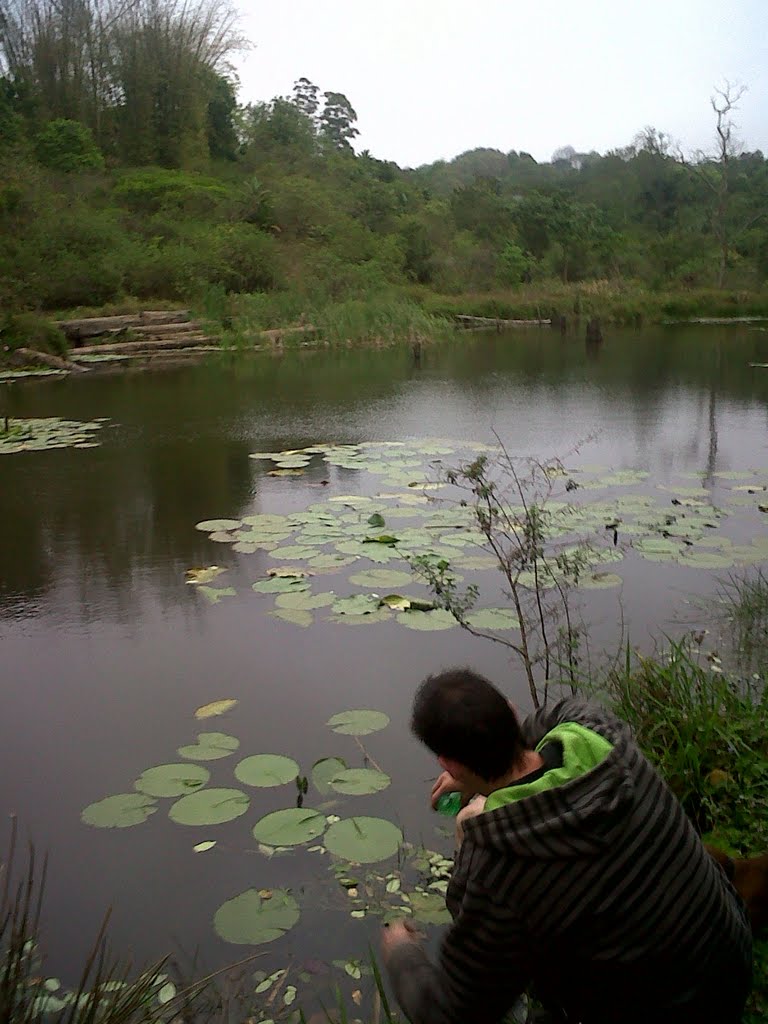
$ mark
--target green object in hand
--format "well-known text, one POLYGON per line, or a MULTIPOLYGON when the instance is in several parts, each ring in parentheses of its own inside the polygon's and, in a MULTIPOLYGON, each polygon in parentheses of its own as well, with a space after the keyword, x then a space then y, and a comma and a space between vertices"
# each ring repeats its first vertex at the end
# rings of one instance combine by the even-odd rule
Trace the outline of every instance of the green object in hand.
POLYGON ((436 810, 441 814, 448 816, 456 816, 461 808, 462 804, 462 795, 458 792, 449 792, 441 795, 436 804, 436 810))

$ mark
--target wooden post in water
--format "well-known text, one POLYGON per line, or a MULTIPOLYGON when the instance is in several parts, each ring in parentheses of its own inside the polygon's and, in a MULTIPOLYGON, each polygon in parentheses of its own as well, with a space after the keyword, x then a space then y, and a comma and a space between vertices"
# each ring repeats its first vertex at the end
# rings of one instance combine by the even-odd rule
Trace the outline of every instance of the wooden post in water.
POLYGON ((588 321, 586 329, 586 341, 589 343, 601 343, 603 340, 600 318, 594 317, 588 321))

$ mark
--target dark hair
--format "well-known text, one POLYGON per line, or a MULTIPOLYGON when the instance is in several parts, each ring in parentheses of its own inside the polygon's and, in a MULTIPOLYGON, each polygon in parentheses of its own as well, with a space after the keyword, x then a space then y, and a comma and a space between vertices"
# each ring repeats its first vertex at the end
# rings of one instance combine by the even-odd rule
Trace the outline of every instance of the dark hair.
POLYGON ((485 678, 467 668, 455 668, 426 678, 421 684, 414 699, 411 727, 415 735, 436 755, 454 759, 485 780, 489 781, 500 778, 517 763, 524 749, 520 727, 517 717, 504 696, 485 678))

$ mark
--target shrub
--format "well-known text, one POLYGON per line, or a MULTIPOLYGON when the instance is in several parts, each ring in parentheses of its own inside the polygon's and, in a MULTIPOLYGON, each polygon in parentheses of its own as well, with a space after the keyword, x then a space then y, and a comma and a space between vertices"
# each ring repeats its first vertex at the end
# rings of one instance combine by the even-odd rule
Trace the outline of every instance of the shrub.
POLYGON ((65 355, 67 351, 67 344, 64 334, 51 322, 33 313, 6 313, 0 319, 0 350, 7 348, 11 352, 22 346, 59 355, 65 355))
POLYGON ((154 167, 129 172, 120 179, 113 191, 114 198, 135 212, 145 214, 158 212, 162 209, 183 211, 200 216, 210 212, 229 197, 229 192, 225 185, 215 179, 181 171, 154 167))
POLYGON ((274 289, 283 281, 277 245, 272 237, 248 225, 220 225, 209 235, 208 251, 198 252, 194 273, 199 282, 222 286, 228 292, 249 292, 274 289))
POLYGON ((57 119, 48 123, 37 136, 35 144, 36 153, 39 161, 49 169, 67 173, 90 169, 98 169, 103 167, 103 157, 95 142, 89 129, 84 125, 76 121, 65 119, 57 119))

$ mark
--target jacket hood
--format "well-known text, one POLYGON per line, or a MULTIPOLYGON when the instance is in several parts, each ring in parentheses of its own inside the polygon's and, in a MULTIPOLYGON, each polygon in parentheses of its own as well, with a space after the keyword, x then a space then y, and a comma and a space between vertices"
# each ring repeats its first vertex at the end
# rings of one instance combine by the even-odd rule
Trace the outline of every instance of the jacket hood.
POLYGON ((592 855, 604 849, 623 829, 627 813, 635 797, 634 783, 628 768, 627 755, 631 737, 627 726, 602 708, 567 699, 549 711, 545 710, 523 723, 523 734, 527 746, 534 747, 557 725, 572 721, 596 733, 609 743, 612 749, 595 767, 560 785, 513 799, 464 821, 464 841, 508 855, 545 859, 577 858, 592 855))

